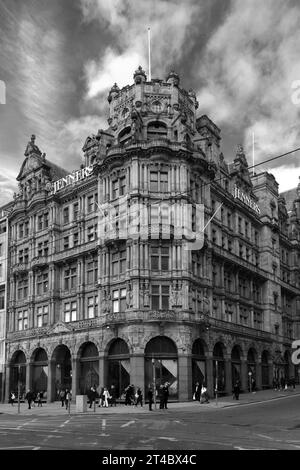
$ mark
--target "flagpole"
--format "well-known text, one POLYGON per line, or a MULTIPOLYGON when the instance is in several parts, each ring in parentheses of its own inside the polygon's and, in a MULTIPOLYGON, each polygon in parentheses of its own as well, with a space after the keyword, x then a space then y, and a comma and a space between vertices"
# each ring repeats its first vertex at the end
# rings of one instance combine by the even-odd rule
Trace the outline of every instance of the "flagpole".
POLYGON ((148 27, 148 65, 149 77, 149 81, 151 81, 151 42, 150 31, 150 27, 148 27))
POLYGON ((254 167, 255 163, 255 151, 254 147, 255 143, 254 131, 252 134, 252 152, 253 168, 253 176, 255 175, 255 171, 254 167))

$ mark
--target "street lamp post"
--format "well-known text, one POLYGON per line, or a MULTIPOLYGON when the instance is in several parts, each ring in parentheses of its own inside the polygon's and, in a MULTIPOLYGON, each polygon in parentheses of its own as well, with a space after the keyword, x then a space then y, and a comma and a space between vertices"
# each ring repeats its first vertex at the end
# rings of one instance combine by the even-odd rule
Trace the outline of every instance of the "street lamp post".
POLYGON ((252 372, 250 371, 248 372, 249 378, 249 390, 251 394, 252 388, 252 382, 251 378, 252 376, 252 372))
POLYGON ((218 398, 218 362, 217 360, 215 361, 216 367, 216 380, 215 389, 216 403, 216 407, 218 402, 218 400, 217 402, 218 398))
POLYGON ((18 414, 20 414, 20 381, 21 367, 22 366, 18 365, 18 414))
POLYGON ((153 378, 153 389, 154 403, 154 407, 156 410, 156 375, 155 364, 155 360, 153 356, 152 358, 152 362, 153 378))

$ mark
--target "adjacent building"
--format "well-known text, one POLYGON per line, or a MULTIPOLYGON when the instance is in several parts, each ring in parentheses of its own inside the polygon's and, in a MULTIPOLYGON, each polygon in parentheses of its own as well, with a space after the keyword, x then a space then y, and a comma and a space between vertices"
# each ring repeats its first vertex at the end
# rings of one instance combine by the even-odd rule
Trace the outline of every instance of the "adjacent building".
POLYGON ((19 175, 19 192, 15 195, 9 215, 8 323, 7 327, 6 398, 10 390, 43 390, 49 401, 56 400, 60 388, 72 388, 73 394, 84 394, 91 385, 115 386, 120 397, 129 383, 141 386, 146 394, 149 386, 170 382, 170 399, 186 400, 191 398, 196 382, 206 382, 211 394, 217 385, 219 393, 231 393, 233 382, 239 377, 243 391, 254 385, 259 389, 271 386, 274 378, 294 377, 297 372, 291 362, 291 343, 299 334, 300 304, 300 187, 289 214, 274 177, 266 172, 251 174, 241 145, 229 164, 222 154, 220 129, 205 115, 196 116, 198 104, 194 91, 183 90, 177 73, 171 72, 165 80, 155 79, 149 81, 141 67, 134 74, 134 83, 121 89, 115 84, 109 94, 109 127, 87 137, 83 148, 84 162, 78 170, 69 172, 52 164, 39 149, 33 136, 27 146, 19 175))

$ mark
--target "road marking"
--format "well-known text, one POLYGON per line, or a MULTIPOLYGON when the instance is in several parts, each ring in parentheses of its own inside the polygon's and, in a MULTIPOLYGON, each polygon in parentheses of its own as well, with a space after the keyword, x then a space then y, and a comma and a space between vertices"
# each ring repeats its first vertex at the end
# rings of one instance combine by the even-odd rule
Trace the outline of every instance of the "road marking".
POLYGON ((275 439, 269 436, 261 434, 254 434, 257 436, 265 438, 274 441, 272 440, 276 440, 275 439))
POLYGON ((101 437, 107 437, 111 436, 109 434, 105 434, 106 426, 106 419, 102 419, 102 432, 100 434, 101 437))
POLYGON ((134 419, 133 421, 130 421, 122 425, 121 424, 121 428, 130 426, 130 425, 135 423, 134 419))
POLYGON ((22 446, 6 447, 0 447, 0 450, 18 449, 26 448, 29 449, 29 448, 31 449, 34 447, 31 445, 29 446, 22 446))
POLYGON ((170 437, 159 437, 156 439, 161 439, 171 441, 173 442, 178 441, 176 438, 170 437))

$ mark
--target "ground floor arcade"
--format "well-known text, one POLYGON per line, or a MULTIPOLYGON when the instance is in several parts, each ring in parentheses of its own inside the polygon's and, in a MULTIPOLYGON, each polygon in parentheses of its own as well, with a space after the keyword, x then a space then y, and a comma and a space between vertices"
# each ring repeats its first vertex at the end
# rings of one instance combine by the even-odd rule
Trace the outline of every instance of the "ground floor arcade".
POLYGON ((11 391, 24 395, 28 389, 44 392, 44 396, 49 402, 58 399, 60 389, 72 389, 73 395, 86 393, 91 386, 115 386, 118 397, 122 398, 125 388, 130 384, 141 387, 146 395, 149 386, 158 387, 166 382, 170 384, 170 399, 183 401, 191 399, 197 382, 206 383, 211 396, 216 388, 220 394, 231 394, 234 382, 239 378, 242 390, 261 389, 271 387, 274 379, 295 377, 295 371, 290 359, 290 350, 282 348, 281 352, 270 344, 256 343, 211 333, 198 337, 193 331, 181 336, 167 331, 154 333, 143 337, 140 330, 140 336, 136 336, 134 342, 132 335, 119 334, 99 340, 96 334, 72 336, 67 334, 25 344, 10 344, 9 350, 10 354, 6 366, 5 389, 5 400, 11 391))

